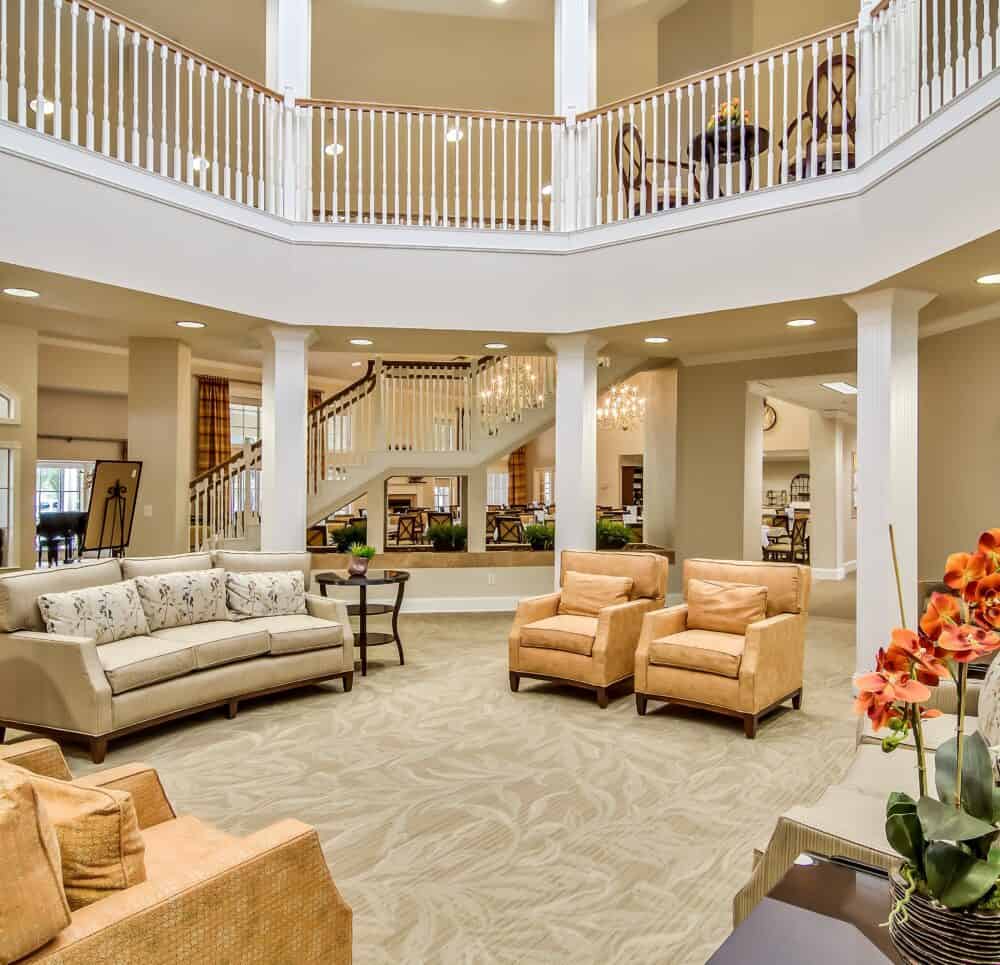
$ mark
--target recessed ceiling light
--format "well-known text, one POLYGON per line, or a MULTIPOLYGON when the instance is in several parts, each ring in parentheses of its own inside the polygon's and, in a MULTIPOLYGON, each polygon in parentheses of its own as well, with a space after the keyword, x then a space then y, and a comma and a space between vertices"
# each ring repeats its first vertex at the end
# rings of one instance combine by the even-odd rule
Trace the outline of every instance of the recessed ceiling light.
POLYGON ((802 327, 810 327, 816 325, 816 319, 802 318, 800 319, 792 319, 785 324, 789 327, 797 328, 802 327))
POLYGON ((36 298, 40 296, 38 291, 22 288, 13 288, 4 288, 3 293, 9 296, 21 298, 36 298))
POLYGON ((651 337, 646 337, 644 341, 649 344, 665 344, 670 342, 672 340, 668 337, 658 336, 649 336, 651 337))
POLYGON ((337 143, 330 143, 324 149, 324 153, 328 156, 341 156, 344 152, 344 145, 337 143))
POLYGON ((351 345, 358 346, 370 346, 374 344, 372 339, 364 338, 353 338, 349 340, 351 345))
MULTIPOLYGON (((55 110, 55 103, 46 98, 42 98, 42 111, 44 116, 51 116, 55 110)), ((38 109, 38 99, 36 98, 29 101, 29 106, 32 111, 37 113, 38 109)))
POLYGON ((185 329, 202 329, 206 327, 206 323, 195 320, 181 320, 176 322, 176 326, 185 329))
POLYGON ((507 343, 499 342, 488 342, 490 343, 485 343, 484 347, 488 349, 495 350, 500 350, 505 349, 509 347, 507 343))
POLYGON ((821 383, 822 387, 844 395, 857 395, 858 391, 856 386, 842 381, 833 381, 835 382, 821 383))
POLYGON ((1000 274, 988 274, 978 278, 977 282, 982 285, 996 285, 1000 284, 1000 274))
POLYGON ((507 3, 507 0, 492 0, 490 1, 496 5, 503 5, 507 3))
POLYGON ((553 189, 551 184, 545 184, 541 190, 541 194, 546 197, 551 197, 553 189))
POLYGON ((464 131, 459 127, 451 127, 446 133, 445 137, 448 142, 454 143, 461 141, 464 137, 464 131))
POLYGON ((355 361, 351 363, 351 367, 361 367, 363 363, 360 361, 355 361))

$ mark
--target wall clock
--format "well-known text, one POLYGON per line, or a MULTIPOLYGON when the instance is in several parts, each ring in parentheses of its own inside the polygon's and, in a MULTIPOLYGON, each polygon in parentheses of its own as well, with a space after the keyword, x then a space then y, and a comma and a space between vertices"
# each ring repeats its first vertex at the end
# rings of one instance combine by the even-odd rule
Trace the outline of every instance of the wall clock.
POLYGON ((764 404, 763 425, 763 429, 765 432, 774 428, 777 422, 777 413, 773 406, 769 405, 765 400, 764 404))

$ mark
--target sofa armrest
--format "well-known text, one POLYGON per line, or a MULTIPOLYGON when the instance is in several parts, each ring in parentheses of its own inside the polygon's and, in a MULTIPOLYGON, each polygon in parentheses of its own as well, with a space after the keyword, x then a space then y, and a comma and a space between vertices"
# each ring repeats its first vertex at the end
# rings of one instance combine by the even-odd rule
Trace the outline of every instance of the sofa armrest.
POLYGON ((74 780, 74 785, 121 790, 131 794, 135 807, 140 830, 163 823, 176 817, 156 770, 146 764, 132 763, 92 773, 74 780))
POLYGON ((74 913, 72 923, 56 939, 19 964, 26 965, 51 961, 64 965, 91 965, 98 960, 123 965, 174 965, 182 948, 184 961, 197 965, 247 961, 294 962, 298 965, 350 965, 352 953, 352 911, 334 885, 314 829, 288 819, 241 840, 232 841, 195 864, 179 864, 154 879, 113 894, 74 913))
POLYGON ((784 613, 752 624, 747 628, 744 651, 739 670, 740 703, 747 713, 757 713, 802 687, 805 643, 805 614, 784 613))
POLYGON ((686 629, 688 609, 686 603, 666 608, 645 613, 635 654, 635 690, 640 693, 646 693, 649 647, 653 641, 662 637, 682 632, 686 629))
POLYGON ((593 653, 597 673, 607 680, 618 680, 634 673, 636 651, 645 617, 658 606, 658 601, 651 599, 638 599, 627 603, 614 605, 600 609, 598 617, 598 627, 593 653))
POLYGON ((343 629, 343 644, 344 668, 350 670, 354 668, 354 635, 346 603, 341 600, 313 594, 306 594, 306 603, 308 612, 312 616, 340 624, 343 629))
POLYGON ((40 726, 94 736, 106 734, 112 730, 112 694, 97 653, 97 645, 93 639, 27 631, 0 635, 0 720, 40 726))
POLYGON ((62 780, 70 780, 72 776, 69 770, 61 750, 55 742, 48 739, 30 739, 0 746, 0 760, 22 767, 37 774, 62 780))
POLYGON ((540 620, 556 616, 561 598, 561 592, 557 591, 553 593, 525 598, 519 601, 515 613, 512 627, 509 636, 509 670, 517 670, 519 666, 518 659, 518 651, 520 644, 520 631, 522 626, 540 620))

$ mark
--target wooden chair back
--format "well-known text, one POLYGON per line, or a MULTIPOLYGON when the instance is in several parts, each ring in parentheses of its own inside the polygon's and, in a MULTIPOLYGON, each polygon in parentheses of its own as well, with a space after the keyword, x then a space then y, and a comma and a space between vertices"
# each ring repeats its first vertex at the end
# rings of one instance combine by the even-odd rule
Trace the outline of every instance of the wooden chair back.
MULTIPOLYGON (((621 125, 619 136, 615 142, 615 157, 626 201, 632 191, 634 213, 651 212, 674 206, 676 201, 670 190, 675 184, 675 177, 668 174, 669 169, 691 171, 691 165, 647 154, 639 127, 629 121, 621 125), (657 178, 658 187, 655 192, 649 170, 650 164, 663 166, 663 174, 657 178)), ((700 184, 696 175, 692 175, 694 191, 693 200, 700 199, 700 184)), ((682 192, 686 190, 686 175, 682 192)))
POLYGON ((496 516, 497 534, 497 542, 502 543, 524 543, 524 527, 520 516, 502 515, 496 516))
POLYGON ((428 511, 427 516, 427 523, 428 527, 441 524, 450 524, 454 521, 451 511, 428 511))
POLYGON ((399 516, 398 523, 394 541, 398 544, 402 542, 417 542, 422 532, 422 528, 420 525, 420 515, 411 513, 404 513, 399 516))
MULTIPOLYGON (((825 166, 826 144, 828 139, 835 139, 839 142, 833 156, 840 158, 845 167, 852 166, 855 151, 856 113, 849 108, 849 94, 856 77, 856 61, 852 55, 835 55, 820 64, 816 71, 815 79, 810 81, 806 90, 804 108, 801 114, 790 123, 779 146, 783 149, 793 144, 793 136, 799 127, 804 126, 800 135, 805 146, 803 164, 812 162, 813 136, 812 126, 815 112, 815 139, 817 146, 817 162, 825 166), (809 123, 810 133, 806 138, 804 124, 809 123)), ((796 159, 790 156, 789 171, 795 171, 796 159)), ((808 176, 809 172, 803 167, 803 176, 808 176)))

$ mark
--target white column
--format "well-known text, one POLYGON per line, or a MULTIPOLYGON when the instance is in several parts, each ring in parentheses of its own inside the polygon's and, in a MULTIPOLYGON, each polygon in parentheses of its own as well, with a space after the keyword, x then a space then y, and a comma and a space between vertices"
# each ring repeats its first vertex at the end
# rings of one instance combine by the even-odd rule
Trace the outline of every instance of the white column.
POLYGON ((266 68, 267 86, 273 90, 283 92, 290 86, 294 97, 305 98, 310 96, 311 84, 311 0, 267 0, 266 17, 266 68))
POLYGON ((311 329, 273 326, 260 333, 263 347, 262 409, 261 414, 262 461, 261 480, 261 549, 265 551, 303 551, 306 545, 307 509, 307 440, 308 346, 314 334, 311 329))
POLYGON ((597 354, 604 343, 603 339, 586 335, 564 335, 551 337, 547 343, 557 354, 556 407, 555 486, 556 518, 555 527, 556 579, 558 583, 559 553, 564 549, 595 550, 597 489, 596 418, 597 398, 597 354))
POLYGON ((927 292, 898 289, 885 289, 845 299, 858 315, 858 399, 857 662, 859 670, 871 667, 878 649, 888 643, 892 628, 899 625, 896 588, 891 557, 888 528, 893 523, 902 582, 904 607, 908 626, 913 629, 917 616, 917 475, 918 313, 936 296, 927 292))
POLYGON ((644 429, 643 478, 643 540, 647 543, 672 549, 674 543, 674 520, 676 492, 677 434, 677 391, 678 371, 676 367, 666 367, 649 372, 646 377, 646 416, 644 429))
POLYGON ((762 555, 763 458, 764 454, 763 423, 765 386, 752 381, 747 387, 746 402, 744 451, 744 517, 742 551, 742 559, 760 562, 762 555))

